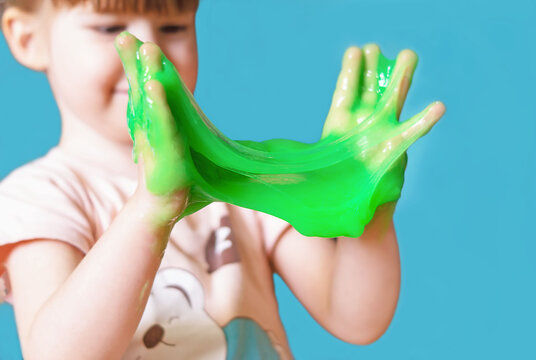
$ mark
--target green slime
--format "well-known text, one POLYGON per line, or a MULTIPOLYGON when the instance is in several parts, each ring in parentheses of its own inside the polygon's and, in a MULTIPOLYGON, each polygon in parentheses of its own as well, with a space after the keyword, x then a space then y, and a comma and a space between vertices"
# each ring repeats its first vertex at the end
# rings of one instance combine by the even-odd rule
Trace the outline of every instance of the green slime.
MULTIPOLYGON (((396 62, 385 58, 379 53, 362 57, 361 62, 366 65, 353 69, 360 83, 355 93, 356 100, 343 114, 334 102, 326 122, 337 124, 344 115, 352 119, 346 125, 325 129, 321 139, 312 144, 283 139, 274 139, 260 142, 231 140, 219 131, 202 112, 172 63, 161 53, 161 63, 156 71, 143 61, 139 48, 143 43, 138 41, 136 55, 137 89, 132 88, 132 74, 128 74, 130 82, 128 116, 130 133, 136 145, 136 130, 145 131, 155 159, 153 176, 147 180, 147 188, 154 194, 164 195, 179 182, 181 187, 190 187, 188 203, 181 217, 194 213, 212 202, 220 201, 267 213, 285 220, 303 235, 325 237, 360 236, 379 205, 397 200, 401 194, 407 157, 406 150, 412 143, 429 130, 430 126, 425 126, 427 109, 403 124, 398 122, 397 105, 404 76, 409 87, 412 71, 393 71, 396 62), (154 78, 163 85, 176 128, 171 130, 179 134, 183 142, 174 145, 166 141, 166 129, 156 121, 159 109, 149 100, 143 84, 154 78), (169 166, 174 163, 169 154, 177 153, 177 146, 182 157, 182 166, 169 166)), ((340 78, 339 91, 345 96, 344 80, 340 78)), ((345 98, 335 95, 334 101, 345 98)))

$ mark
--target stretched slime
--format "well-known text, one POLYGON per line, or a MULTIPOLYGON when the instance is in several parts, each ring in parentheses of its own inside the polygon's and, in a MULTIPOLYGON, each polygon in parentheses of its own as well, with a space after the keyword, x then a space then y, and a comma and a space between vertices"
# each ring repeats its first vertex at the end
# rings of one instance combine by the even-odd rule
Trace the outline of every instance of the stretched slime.
MULTIPOLYGON (((135 39, 135 46, 128 51, 118 47, 130 85, 127 115, 130 133, 134 141, 134 155, 142 133, 154 156, 150 174, 146 179, 148 190, 155 194, 162 195, 181 188, 190 187, 188 204, 181 217, 194 213, 212 202, 221 201, 271 214, 288 222, 303 235, 327 237, 347 236, 354 237, 360 236, 379 205, 398 200, 402 189, 407 158, 406 151, 411 144, 428 132, 445 110, 438 101, 405 122, 399 123, 398 118, 417 63, 417 56, 409 50, 402 51, 394 62, 384 57, 376 45, 367 45, 361 50, 352 46, 346 52, 329 113, 319 140, 312 144, 283 139, 276 139, 260 142, 231 140, 219 131, 203 113, 173 65, 160 51, 155 55, 150 53, 140 40, 135 39), (165 91, 167 104, 152 101, 146 85, 151 79, 161 83, 165 91), (170 125, 160 121, 167 110, 174 120, 170 125), (181 141, 169 141, 169 132, 179 137, 181 141)), ((134 38, 126 32, 118 36, 134 38)))

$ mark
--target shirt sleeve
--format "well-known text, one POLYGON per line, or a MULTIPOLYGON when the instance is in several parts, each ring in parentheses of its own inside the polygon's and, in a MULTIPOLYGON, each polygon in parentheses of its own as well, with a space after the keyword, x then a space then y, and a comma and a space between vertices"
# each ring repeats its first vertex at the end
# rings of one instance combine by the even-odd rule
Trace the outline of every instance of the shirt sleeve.
POLYGON ((81 250, 84 254, 88 252, 94 241, 92 227, 80 198, 80 188, 68 173, 61 174, 56 172, 49 166, 34 162, 14 171, 0 183, 0 301, 7 296, 8 302, 10 298, 6 280, 4 263, 13 244, 26 240, 37 239, 51 239, 65 242, 81 250))

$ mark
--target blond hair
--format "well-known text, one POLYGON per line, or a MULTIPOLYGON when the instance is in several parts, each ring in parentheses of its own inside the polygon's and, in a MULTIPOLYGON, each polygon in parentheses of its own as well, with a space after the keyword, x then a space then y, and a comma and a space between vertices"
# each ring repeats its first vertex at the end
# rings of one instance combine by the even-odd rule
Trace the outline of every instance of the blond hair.
MULTIPOLYGON (((200 0, 51 0, 54 6, 74 6, 83 3, 91 3, 97 12, 116 12, 120 13, 129 12, 139 13, 155 11, 158 12, 166 12, 170 10, 176 10, 181 11, 197 9, 200 0)), ((13 6, 25 11, 30 12, 35 11, 38 6, 43 0, 0 0, 0 20, 6 8, 13 6)))

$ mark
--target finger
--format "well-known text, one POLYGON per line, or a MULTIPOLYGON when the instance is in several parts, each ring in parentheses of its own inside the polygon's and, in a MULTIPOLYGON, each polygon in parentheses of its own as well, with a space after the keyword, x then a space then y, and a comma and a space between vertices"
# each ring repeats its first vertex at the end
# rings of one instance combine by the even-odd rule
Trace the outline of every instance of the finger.
POLYGON ((363 82, 363 88, 362 101, 366 106, 372 107, 376 105, 378 97, 378 75, 377 70, 380 53, 379 45, 373 44, 368 44, 363 47, 364 57, 364 62, 365 70, 363 82))
POLYGON ((400 124, 398 131, 397 142, 402 143, 407 143, 406 149, 414 142, 431 130, 431 129, 443 115, 446 110, 445 106, 441 101, 436 101, 428 106, 425 110, 408 120, 400 124))
POLYGON ((162 54, 160 48, 156 44, 149 42, 145 42, 140 48, 140 57, 143 77, 145 81, 149 80, 154 78, 156 74, 162 70, 162 54))
POLYGON ((330 134, 341 134, 351 127, 352 119, 350 115, 358 99, 359 93, 359 82, 362 52, 358 47, 351 47, 346 50, 343 58, 342 65, 333 96, 330 110, 322 131, 322 139, 330 134))
MULTIPOLYGON (((148 141, 146 132, 140 128, 137 128, 133 134, 133 140, 134 146, 133 150, 134 156, 134 160, 138 165, 141 169, 145 169, 150 172, 154 167, 154 156, 148 141)), ((140 171, 143 173, 146 171, 140 171)))
POLYGON ((332 107, 339 108, 341 107, 350 110, 353 106, 358 95, 359 87, 359 74, 360 72, 362 52, 358 47, 349 47, 346 51, 343 58, 342 67, 338 79, 332 102, 332 107))
POLYGON ((128 32, 123 32, 115 38, 115 46, 123 65, 124 70, 129 84, 129 99, 127 111, 128 123, 131 135, 135 141, 133 134, 137 128, 144 127, 143 114, 141 110, 142 105, 140 102, 141 93, 140 95, 139 85, 140 69, 137 54, 138 50, 142 43, 142 42, 128 32))
POLYGON ((144 88, 146 92, 146 98, 147 114, 149 121, 147 128, 149 142, 153 146, 164 146, 180 141, 177 126, 168 104, 165 91, 163 85, 158 81, 153 79, 148 81, 145 85, 144 88))
POLYGON ((406 98, 418 60, 417 55, 411 50, 407 49, 400 52, 397 57, 394 70, 386 90, 381 99, 379 107, 388 111, 390 110, 394 110, 396 114, 396 118, 398 119, 406 98))
POLYGON ((409 88, 411 84, 413 77, 414 72, 417 65, 418 59, 416 53, 411 50, 407 49, 401 52, 400 56, 405 68, 400 83, 396 88, 395 95, 397 99, 396 110, 396 115, 397 119, 399 118, 407 96, 409 88))
POLYGON ((398 129, 395 130, 395 135, 379 144, 373 156, 369 160, 371 166, 378 168, 389 166, 393 161, 397 159, 418 139, 427 133, 445 112, 445 106, 438 101, 433 103, 420 113, 403 123, 398 125, 398 129))
POLYGON ((137 52, 142 43, 141 41, 128 32, 123 32, 117 36, 115 40, 115 46, 121 60, 132 92, 137 92, 138 86, 138 67, 137 52))
POLYGON ((148 188, 153 192, 157 194, 163 194, 184 188, 188 182, 187 169, 187 164, 184 160, 186 151, 184 142, 179 134, 178 128, 167 102, 165 90, 163 86, 159 81, 152 79, 145 84, 147 113, 148 121, 147 136, 154 161, 149 175, 148 188))

